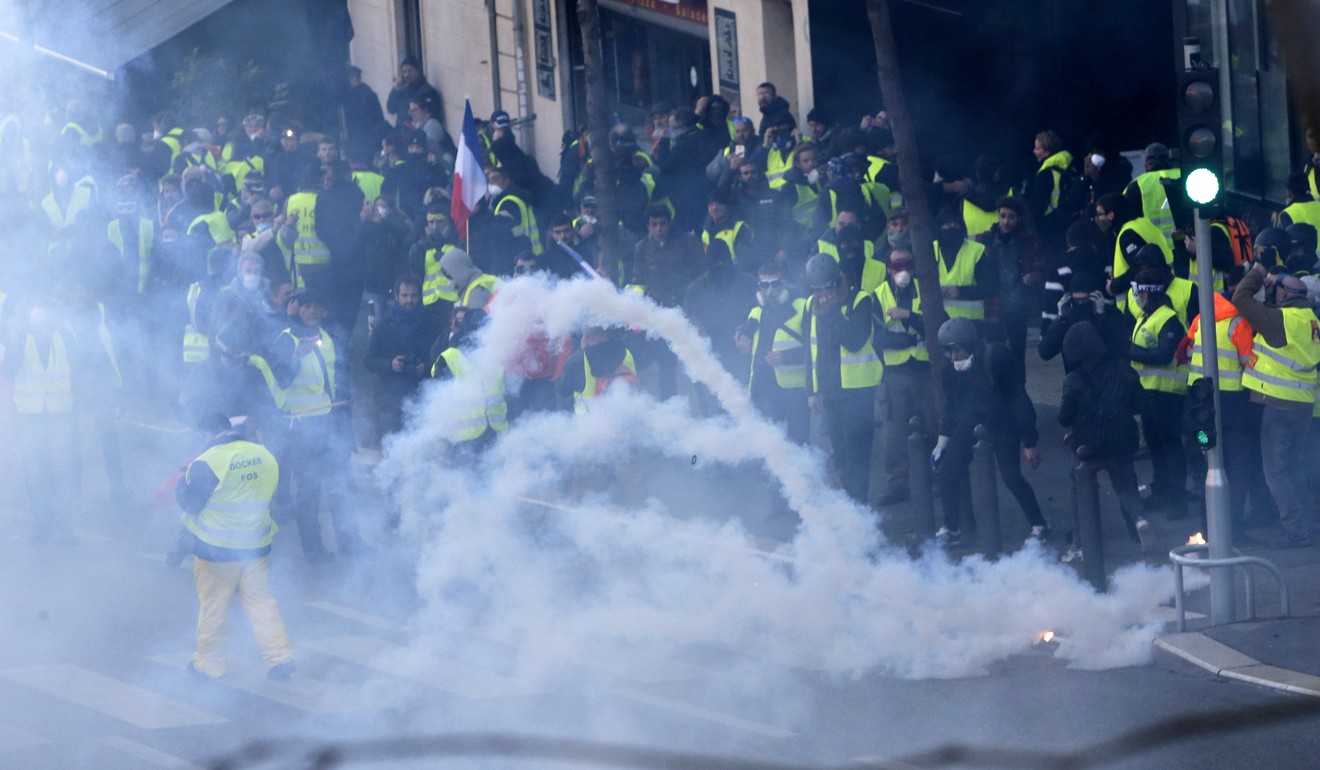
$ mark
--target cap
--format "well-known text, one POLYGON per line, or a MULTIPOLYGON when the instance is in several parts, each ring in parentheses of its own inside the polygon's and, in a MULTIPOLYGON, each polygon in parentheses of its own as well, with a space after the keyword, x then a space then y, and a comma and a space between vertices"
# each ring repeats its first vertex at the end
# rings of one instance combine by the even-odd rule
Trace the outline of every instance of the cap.
POLYGON ((593 194, 587 194, 582 197, 580 204, 582 206, 598 206, 597 197, 593 194))
POLYGON ((309 288, 304 288, 295 292, 291 297, 291 301, 296 301, 301 304, 325 304, 324 299, 320 292, 309 288))
POLYGON ((711 191, 708 195, 708 203, 720 203, 726 205, 732 205, 732 198, 728 191, 718 188, 711 191))
POLYGON ((427 142, 426 135, 420 131, 415 131, 408 134, 406 144, 409 145, 426 146, 427 142))
POLYGON ((511 124, 509 113, 503 110, 497 110, 491 114, 490 123, 496 128, 508 128, 511 124))
POLYGON ((1144 155, 1145 159, 1158 160, 1169 160, 1171 156, 1169 148, 1165 145, 1161 143, 1156 142, 1150 144, 1145 148, 1144 155))
POLYGON ((891 220, 909 220, 909 213, 906 207, 898 207, 891 212, 889 218, 891 220))

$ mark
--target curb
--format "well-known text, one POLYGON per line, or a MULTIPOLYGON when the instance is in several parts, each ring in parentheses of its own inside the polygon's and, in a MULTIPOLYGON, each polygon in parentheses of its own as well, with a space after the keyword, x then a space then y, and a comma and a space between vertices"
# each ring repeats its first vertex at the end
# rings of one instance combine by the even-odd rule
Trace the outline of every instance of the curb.
POLYGON ((1198 632, 1173 633, 1157 638, 1154 643, 1157 651, 1162 651, 1208 671, 1217 676, 1295 694, 1320 697, 1320 677, 1264 664, 1198 632))

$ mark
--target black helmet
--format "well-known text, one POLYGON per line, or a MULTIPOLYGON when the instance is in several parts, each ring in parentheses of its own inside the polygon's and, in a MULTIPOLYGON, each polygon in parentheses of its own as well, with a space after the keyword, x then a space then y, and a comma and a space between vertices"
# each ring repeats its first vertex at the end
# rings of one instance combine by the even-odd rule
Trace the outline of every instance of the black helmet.
POLYGON ((1266 227, 1255 236, 1254 245, 1257 249, 1275 248, 1280 256, 1285 257, 1292 250, 1292 240, 1284 229, 1273 227, 1266 227))
POLYGON ((813 290, 824 289, 834 286, 841 274, 838 263, 834 257, 828 254, 818 253, 811 257, 805 265, 805 277, 808 287, 813 290))
POLYGON ((1317 248, 1317 230, 1313 225, 1306 223, 1294 223, 1287 228, 1286 232, 1293 244, 1292 248, 1301 248, 1308 253, 1314 253, 1317 248))
POLYGON ((938 332, 938 342, 942 348, 948 348, 954 346, 970 349, 975 347, 979 339, 979 335, 974 322, 967 318, 955 317, 947 320, 942 324, 938 332))

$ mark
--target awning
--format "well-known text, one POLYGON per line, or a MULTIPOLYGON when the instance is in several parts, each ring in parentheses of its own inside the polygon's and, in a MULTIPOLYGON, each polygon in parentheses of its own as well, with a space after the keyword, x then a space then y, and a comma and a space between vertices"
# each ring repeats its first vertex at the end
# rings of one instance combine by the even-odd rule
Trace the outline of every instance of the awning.
POLYGON ((37 52, 109 77, 124 64, 162 44, 228 4, 232 0, 84 0, 78 3, 50 2, 29 4, 30 18, 14 20, 0 27, 0 37, 31 48, 37 52))

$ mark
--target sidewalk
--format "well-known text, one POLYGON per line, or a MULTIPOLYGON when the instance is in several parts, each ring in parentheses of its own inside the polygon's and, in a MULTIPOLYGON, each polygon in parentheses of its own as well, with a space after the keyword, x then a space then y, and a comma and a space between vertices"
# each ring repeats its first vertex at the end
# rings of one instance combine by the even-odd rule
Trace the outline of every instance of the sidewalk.
MULTIPOLYGON (((1211 627, 1208 621, 1209 589, 1201 589, 1187 594, 1188 633, 1179 634, 1171 621, 1168 634, 1155 641, 1157 655, 1190 663, 1219 676, 1295 693, 1320 697, 1320 547, 1277 549, 1260 544, 1276 540, 1279 530, 1250 531, 1251 542, 1234 544, 1245 555, 1260 556, 1276 564, 1285 575, 1291 598, 1291 618, 1280 618, 1279 589, 1269 574, 1256 570, 1256 620, 1247 619, 1242 574, 1237 575, 1239 623, 1211 627)), ((1041 361, 1032 346, 1027 355, 1027 388, 1037 408, 1042 467, 1034 472, 1024 468, 1053 532, 1048 544, 1063 553, 1066 533, 1072 526, 1071 493, 1071 457, 1062 442, 1063 431, 1056 418, 1063 377, 1062 361, 1041 361)), ((1196 504, 1190 503, 1188 518, 1172 521, 1157 515, 1150 519, 1159 543, 1145 552, 1128 538, 1115 497, 1104 478, 1100 483, 1105 566, 1109 574, 1126 565, 1141 562, 1169 566, 1168 552, 1205 528, 1196 504)), ((1017 504, 1000 483, 999 494, 1004 549, 1017 549, 1030 530, 1017 504)), ((908 503, 882 508, 882 527, 890 541, 915 543, 915 528, 908 503)), ((1138 478, 1146 482, 1150 477, 1149 460, 1137 460, 1138 478)), ((974 540, 953 553, 971 553, 976 547, 974 540)), ((934 500, 937 523, 943 518, 938 497, 934 500)))

